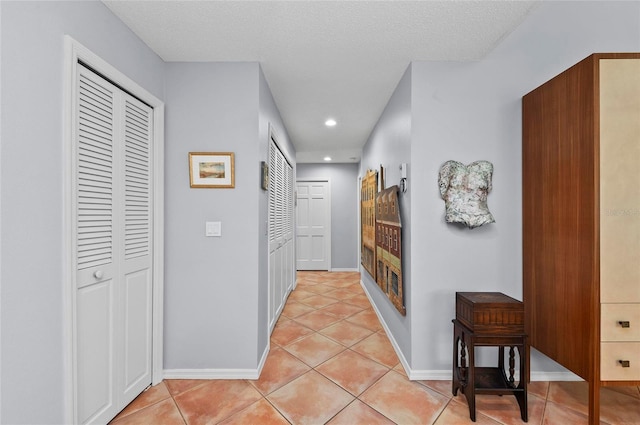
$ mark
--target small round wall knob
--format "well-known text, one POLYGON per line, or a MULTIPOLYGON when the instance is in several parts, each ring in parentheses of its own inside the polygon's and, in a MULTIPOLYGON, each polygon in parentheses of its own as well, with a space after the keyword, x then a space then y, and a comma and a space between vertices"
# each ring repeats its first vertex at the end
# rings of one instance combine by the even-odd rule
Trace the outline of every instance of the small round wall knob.
POLYGON ((104 274, 103 275, 103 271, 99 270, 98 270, 94 273, 94 277, 98 279, 101 279, 102 278, 104 274))

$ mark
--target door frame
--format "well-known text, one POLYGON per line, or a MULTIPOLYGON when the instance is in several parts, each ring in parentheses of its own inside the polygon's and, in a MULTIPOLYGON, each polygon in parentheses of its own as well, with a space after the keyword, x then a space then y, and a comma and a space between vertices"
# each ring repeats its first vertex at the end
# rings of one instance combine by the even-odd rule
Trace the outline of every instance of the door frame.
POLYGON ((63 256, 63 346, 64 378, 63 389, 65 397, 64 415, 66 423, 77 423, 76 369, 77 361, 75 356, 76 338, 75 322, 76 300, 75 245, 73 217, 75 208, 73 169, 75 151, 74 143, 76 83, 77 67, 80 62, 95 70, 113 83, 132 94, 153 108, 154 127, 152 164, 153 168, 153 223, 152 236, 153 240, 152 273, 152 384, 156 385, 163 380, 163 303, 164 279, 164 103, 132 80, 68 35, 65 35, 64 42, 65 51, 64 58, 63 140, 63 256))
MULTIPOLYGON (((296 212, 295 216, 297 217, 297 186, 299 182, 320 183, 326 183, 327 192, 326 192, 327 224, 326 229, 328 229, 325 240, 327 257, 327 267, 328 271, 332 271, 331 250, 332 236, 332 223, 331 216, 332 212, 331 193, 331 180, 328 178, 300 178, 295 180, 296 192, 295 206, 296 212)), ((295 256, 296 271, 297 269, 297 253, 295 256)), ((297 241, 297 235, 293 235, 295 236, 297 241)), ((297 226, 296 228, 296 234, 297 232, 297 226)))

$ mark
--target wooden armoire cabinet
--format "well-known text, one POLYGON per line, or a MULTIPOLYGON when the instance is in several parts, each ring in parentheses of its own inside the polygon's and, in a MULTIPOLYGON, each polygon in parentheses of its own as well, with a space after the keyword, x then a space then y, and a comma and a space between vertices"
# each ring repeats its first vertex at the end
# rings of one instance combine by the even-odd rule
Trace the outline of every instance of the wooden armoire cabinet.
POLYGON ((640 53, 621 54, 593 54, 523 97, 523 299, 525 310, 525 326, 531 346, 589 382, 589 424, 599 424, 599 395, 601 386, 640 385, 640 53))

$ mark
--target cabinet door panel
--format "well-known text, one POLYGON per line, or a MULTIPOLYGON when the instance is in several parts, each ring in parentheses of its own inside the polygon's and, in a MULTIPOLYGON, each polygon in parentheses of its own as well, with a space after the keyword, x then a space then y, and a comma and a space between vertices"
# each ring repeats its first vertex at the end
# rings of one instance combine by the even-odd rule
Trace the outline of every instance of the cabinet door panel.
POLYGON ((619 302, 623 303, 640 302, 640 233, 640 144, 637 139, 640 132, 640 59, 601 59, 600 64, 600 214, 601 236, 600 250, 601 264, 601 302, 619 302))
POLYGON ((640 359, 638 355, 640 352, 640 342, 603 342, 601 345, 601 380, 606 381, 624 381, 631 380, 635 381, 640 380, 640 359), (628 361, 628 367, 624 367, 620 362, 628 361))
POLYGON ((601 337, 602 341, 640 341, 640 304, 602 304, 601 309, 601 337))

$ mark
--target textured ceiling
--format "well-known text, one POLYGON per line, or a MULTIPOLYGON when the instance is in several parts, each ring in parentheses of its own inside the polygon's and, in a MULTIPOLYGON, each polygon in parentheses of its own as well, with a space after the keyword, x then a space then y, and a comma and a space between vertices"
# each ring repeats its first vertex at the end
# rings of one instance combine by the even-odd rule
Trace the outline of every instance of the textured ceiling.
POLYGON ((297 162, 321 162, 324 156, 330 155, 338 162, 357 162, 360 158, 361 150, 407 66, 413 60, 446 61, 472 61, 481 59, 524 20, 537 1, 324 1, 318 0, 300 1, 152 1, 103 1, 107 6, 165 61, 205 62, 210 61, 259 61, 297 152, 297 162), (334 117, 338 123, 334 128, 324 127, 324 120, 334 117))

